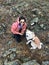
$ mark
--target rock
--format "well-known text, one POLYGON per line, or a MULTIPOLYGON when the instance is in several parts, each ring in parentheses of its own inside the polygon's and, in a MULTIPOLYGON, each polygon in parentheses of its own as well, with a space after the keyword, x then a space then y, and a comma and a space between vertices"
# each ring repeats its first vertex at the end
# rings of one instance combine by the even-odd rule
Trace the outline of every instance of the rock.
POLYGON ((4 33, 4 30, 2 26, 0 26, 0 35, 4 33))
POLYGON ((2 56, 5 57, 10 54, 12 54, 11 57, 13 54, 12 53, 16 51, 16 48, 12 48, 14 49, 10 49, 4 52, 3 52, 2 56))
POLYGON ((37 17, 32 20, 31 21, 31 25, 34 25, 36 21, 37 24, 38 20, 38 17, 37 17))
POLYGON ((44 26, 44 24, 40 24, 40 27, 43 28, 44 26))
POLYGON ((3 62, 1 58, 0 61, 0 65, 3 65, 3 62))
POLYGON ((29 5, 29 4, 25 2, 21 2, 21 3, 15 6, 16 9, 19 14, 21 14, 24 9, 25 7, 26 9, 29 5))
POLYGON ((39 9, 35 8, 32 10, 33 14, 37 15, 41 15, 41 11, 39 9))
POLYGON ((3 51, 4 50, 3 46, 1 50, 3 51))
POLYGON ((16 50, 16 48, 10 48, 12 49, 8 49, 15 52, 16 50))
POLYGON ((11 16, 13 12, 12 8, 10 8, 9 13, 10 17, 11 16))
POLYGON ((25 57, 25 56, 20 59, 23 63, 30 61, 30 57, 25 57))
POLYGON ((16 43, 18 42, 15 42, 17 41, 13 42, 8 46, 13 50, 12 48, 16 48, 16 43))
POLYGON ((5 60, 4 65, 20 65, 20 63, 15 60, 16 61, 7 62, 9 61, 5 60))
POLYGON ((6 27, 7 29, 6 24, 2 23, 0 26, 0 34, 4 34, 2 33, 6 32, 6 27))
POLYGON ((44 61, 43 60, 42 65, 49 65, 49 61, 44 61))
POLYGON ((13 41, 8 41, 7 43, 8 45, 12 44, 13 41))
POLYGON ((32 60, 30 61, 29 61, 25 63, 21 64, 24 65, 41 65, 37 62, 35 61, 37 60, 32 60))
POLYGON ((1 45, 0 43, 0 50, 3 46, 2 43, 1 45))
POLYGON ((34 32, 39 31, 39 27, 38 23, 39 19, 40 18, 36 17, 35 18, 34 17, 32 21, 31 19, 29 26, 28 25, 29 29, 36 31, 34 32))
POLYGON ((48 39, 49 37, 49 32, 47 35, 48 39))
POLYGON ((14 51, 11 55, 10 53, 10 60, 14 60, 16 57, 16 53, 14 51))
POLYGON ((11 51, 6 51, 1 55, 4 57, 5 57, 9 54, 11 54, 11 51))
POLYGON ((46 30, 46 27, 42 28, 45 30, 46 30))
POLYGON ((6 4, 7 3, 11 3, 11 0, 7 0, 6 4))
POLYGON ((40 28, 44 30, 48 29, 46 27, 46 25, 42 24, 41 25, 40 23, 40 28))

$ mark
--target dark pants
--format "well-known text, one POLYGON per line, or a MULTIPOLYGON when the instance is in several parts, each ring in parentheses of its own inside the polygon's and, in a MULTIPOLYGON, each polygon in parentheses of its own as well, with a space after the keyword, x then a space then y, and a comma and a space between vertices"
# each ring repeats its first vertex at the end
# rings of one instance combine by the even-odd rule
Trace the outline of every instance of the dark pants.
POLYGON ((22 35, 17 34, 13 34, 13 36, 16 40, 17 42, 21 42, 21 38, 26 36, 24 32, 24 35, 20 36, 22 35))

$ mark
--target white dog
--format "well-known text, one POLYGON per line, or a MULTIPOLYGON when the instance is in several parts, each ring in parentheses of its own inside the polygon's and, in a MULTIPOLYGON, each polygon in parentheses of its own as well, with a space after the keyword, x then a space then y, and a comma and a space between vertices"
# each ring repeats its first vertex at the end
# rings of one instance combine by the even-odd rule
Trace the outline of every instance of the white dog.
POLYGON ((31 31, 27 29, 26 31, 26 35, 27 43, 26 44, 32 43, 31 44, 32 47, 29 49, 37 49, 35 48, 41 49, 43 43, 41 43, 39 39, 34 33, 34 32, 31 31))

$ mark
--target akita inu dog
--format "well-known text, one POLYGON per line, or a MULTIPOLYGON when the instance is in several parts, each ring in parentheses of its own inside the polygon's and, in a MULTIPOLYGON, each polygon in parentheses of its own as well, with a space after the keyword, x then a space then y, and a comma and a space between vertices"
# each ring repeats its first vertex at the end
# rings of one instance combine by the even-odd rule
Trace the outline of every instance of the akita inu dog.
POLYGON ((37 49, 35 48, 41 49, 42 45, 43 45, 43 42, 42 44, 40 40, 35 34, 35 33, 27 29, 26 31, 26 35, 27 43, 26 44, 32 43, 31 44, 32 47, 29 49, 37 49))

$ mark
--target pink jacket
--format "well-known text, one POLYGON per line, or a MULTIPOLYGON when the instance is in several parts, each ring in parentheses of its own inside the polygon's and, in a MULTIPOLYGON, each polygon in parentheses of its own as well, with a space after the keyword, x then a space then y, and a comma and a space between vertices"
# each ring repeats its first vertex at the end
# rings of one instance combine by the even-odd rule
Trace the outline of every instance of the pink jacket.
MULTIPOLYGON (((18 26, 19 22, 19 18, 17 18, 16 22, 13 23, 11 27, 11 32, 14 34, 19 34, 19 30, 18 26)), ((22 28, 21 32, 24 33, 26 29, 27 25, 26 23, 25 23, 22 28)))

